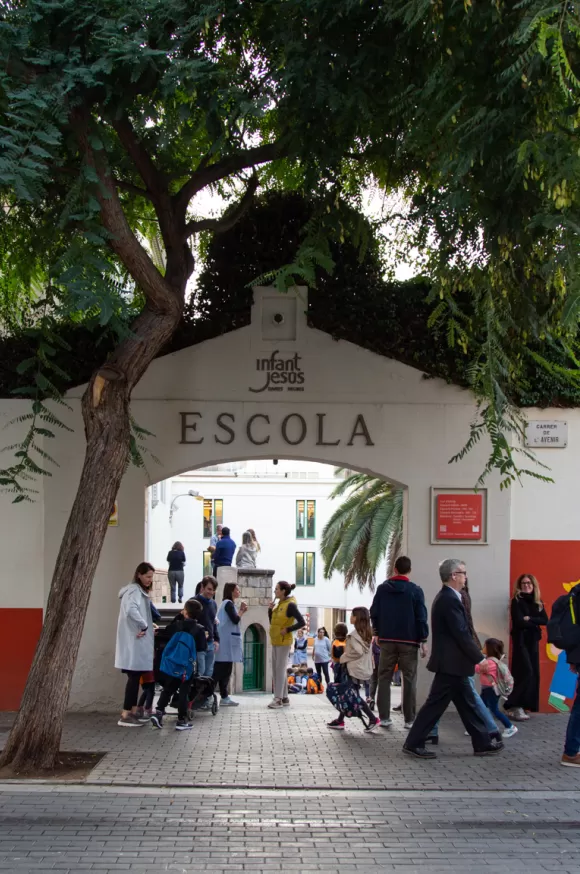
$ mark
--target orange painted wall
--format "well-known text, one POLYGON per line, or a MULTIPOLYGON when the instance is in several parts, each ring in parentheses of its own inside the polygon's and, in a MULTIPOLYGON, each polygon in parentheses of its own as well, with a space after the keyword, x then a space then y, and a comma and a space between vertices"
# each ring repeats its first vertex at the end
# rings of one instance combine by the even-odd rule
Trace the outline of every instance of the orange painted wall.
POLYGON ((0 613, 0 711, 12 711, 18 709, 39 636, 42 628, 43 610, 34 608, 1 608, 0 613))
MULTIPOLYGON (((563 541, 511 540, 511 548, 510 589, 520 574, 529 573, 535 575, 538 580, 546 611, 550 617, 552 603, 566 591, 561 584, 580 581, 580 541, 563 541)), ((544 628, 540 648, 540 669, 541 673, 540 694, 540 707, 542 712, 555 712, 548 704, 549 688, 556 664, 549 659, 546 653, 546 631, 544 628)))

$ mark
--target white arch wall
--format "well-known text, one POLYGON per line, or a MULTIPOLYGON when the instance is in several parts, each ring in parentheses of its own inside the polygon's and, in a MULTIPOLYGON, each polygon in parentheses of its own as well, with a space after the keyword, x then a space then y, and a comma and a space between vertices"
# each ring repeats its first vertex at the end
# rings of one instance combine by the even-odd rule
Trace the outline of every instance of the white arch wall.
MULTIPOLYGON (((153 481, 168 478, 175 473, 236 458, 287 457, 348 466, 369 471, 404 484, 408 489, 408 549, 413 561, 413 578, 425 588, 429 602, 439 587, 437 562, 456 552, 469 564, 476 622, 480 631, 505 637, 509 565, 510 519, 510 493, 500 492, 495 474, 488 482, 488 546, 454 546, 430 545, 430 487, 473 487, 487 460, 487 446, 482 443, 459 464, 448 465, 449 458, 464 445, 475 410, 470 394, 436 380, 427 380, 417 371, 307 327, 300 298, 282 298, 269 289, 257 291, 251 326, 155 361, 136 390, 132 409, 137 422, 155 434, 147 443, 162 463, 149 465, 153 481), (304 391, 250 392, 263 383, 255 363, 275 351, 286 360, 298 354, 304 391), (303 442, 291 447, 279 430, 283 418, 294 413, 304 416, 308 430, 303 442), (259 413, 270 417, 270 442, 261 446, 250 440, 245 427, 249 418, 259 413), (181 412, 200 413, 198 431, 187 433, 200 444, 181 443, 181 412), (224 439, 228 432, 213 429, 217 416, 224 411, 234 416, 234 440, 226 445, 216 442, 216 434, 224 439), (294 325, 292 338, 273 336, 268 312, 286 307, 285 332, 294 325), (363 416, 373 446, 362 436, 350 441, 356 417, 363 416), (319 445, 316 416, 324 414, 324 441, 341 440, 337 446, 319 445)), ((118 495, 119 527, 109 529, 95 579, 71 699, 71 708, 118 709, 123 681, 113 668, 119 588, 129 579, 144 550, 146 476, 139 470, 128 470, 118 495)), ((77 486, 84 453, 79 390, 71 392, 69 420, 76 430, 62 433, 49 449, 61 466, 44 484, 44 506, 30 511, 44 521, 34 546, 35 565, 45 568, 42 581, 45 596, 58 549, 77 486)), ((264 439, 264 418, 252 436, 264 439)), ((40 590, 31 597, 39 609, 43 604, 40 590)), ((0 544, 9 550, 11 545, 0 530, 0 544)))

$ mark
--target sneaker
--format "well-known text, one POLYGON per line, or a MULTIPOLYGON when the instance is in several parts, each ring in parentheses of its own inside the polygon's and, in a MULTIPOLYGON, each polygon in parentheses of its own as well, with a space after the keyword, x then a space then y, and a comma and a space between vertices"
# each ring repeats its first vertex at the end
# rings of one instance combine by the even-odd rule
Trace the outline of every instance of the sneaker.
POLYGON ((511 717, 513 719, 516 721, 526 721, 530 719, 530 716, 526 714, 522 708, 515 708, 511 717))
POLYGON ((154 711, 153 709, 144 709, 143 716, 147 721, 150 720, 151 716, 153 715, 154 711))
POLYGON ((135 715, 137 719, 142 719, 144 714, 144 708, 142 707, 137 707, 136 712, 135 710, 134 717, 135 715))
POLYGON ((125 727, 144 727, 144 722, 140 721, 137 717, 132 714, 127 715, 129 716, 121 716, 118 721, 118 726, 125 727))
POLYGON ((375 718, 374 722, 370 723, 369 725, 365 727, 365 733, 371 733, 375 731, 379 726, 381 721, 377 718, 375 718))
POLYGON ((338 718, 328 723, 327 722, 327 727, 331 729, 338 730, 344 730, 345 726, 344 721, 338 718))
POLYGON ((283 705, 282 701, 279 699, 274 699, 271 703, 267 705, 269 710, 270 709, 280 709, 284 706, 283 705))
POLYGON ((560 764, 563 766, 574 767, 580 767, 580 752, 573 756, 569 756, 564 753, 562 756, 560 764))
POLYGON ((413 724, 413 721, 409 721, 411 722, 405 722, 404 724, 404 728, 408 730, 412 728, 413 724))
POLYGON ((282 705, 285 706, 290 706, 290 701, 288 697, 282 699, 282 705))
POLYGON ((508 738, 513 737, 517 732, 518 734, 518 729, 516 726, 512 725, 511 727, 505 729, 502 733, 502 737, 504 738, 508 738))
POLYGON ((191 730, 193 726, 192 725, 192 724, 187 721, 178 720, 175 727, 175 730, 180 731, 184 731, 191 730))
POLYGON ((161 711, 157 711, 150 717, 150 721, 153 727, 160 730, 163 726, 163 715, 164 715, 161 711))
POLYGON ((231 707, 239 706, 239 702, 237 702, 232 699, 228 696, 226 697, 221 699, 220 706, 222 707, 226 707, 233 706, 231 707))
POLYGON ((387 729, 391 728, 392 724, 393 724, 392 719, 388 718, 390 719, 381 719, 380 722, 380 727, 387 729))

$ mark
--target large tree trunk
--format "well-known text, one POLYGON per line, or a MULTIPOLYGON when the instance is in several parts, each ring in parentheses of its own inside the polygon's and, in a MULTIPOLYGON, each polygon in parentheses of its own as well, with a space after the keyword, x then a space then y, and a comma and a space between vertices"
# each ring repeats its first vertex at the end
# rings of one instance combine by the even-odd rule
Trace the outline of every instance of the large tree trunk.
POLYGON ((176 295, 169 312, 162 313, 145 310, 134 325, 134 336, 122 342, 107 364, 93 376, 82 402, 87 442, 86 455, 79 485, 56 563, 42 631, 27 682, 20 709, 0 759, 0 766, 11 765, 16 770, 53 768, 59 749, 63 724, 94 576, 116 496, 128 462, 130 431, 129 407, 131 390, 154 357, 174 331, 180 316, 180 294, 176 295))

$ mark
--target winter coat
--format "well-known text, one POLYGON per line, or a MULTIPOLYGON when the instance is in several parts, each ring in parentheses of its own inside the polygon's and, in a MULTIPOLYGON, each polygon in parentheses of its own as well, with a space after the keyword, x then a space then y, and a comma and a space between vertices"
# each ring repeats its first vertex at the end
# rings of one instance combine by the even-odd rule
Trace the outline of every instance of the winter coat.
POLYGON ((154 655, 154 632, 150 599, 142 587, 136 583, 132 582, 120 590, 119 595, 121 602, 117 631, 115 661, 115 667, 122 670, 131 671, 152 671, 154 655), (147 630, 143 637, 137 638, 138 631, 147 630))
POLYGON ((347 637, 345 651, 340 659, 340 664, 346 664, 349 675, 353 678, 359 680, 368 680, 372 676, 373 670, 371 647, 371 643, 366 643, 360 636, 355 628, 347 637))
POLYGON ((236 557, 236 566, 242 568, 256 568, 257 549, 243 545, 239 547, 236 557))
POLYGON ((421 588, 404 576, 397 576, 386 581, 377 588, 370 611, 371 619, 374 632, 380 641, 389 641, 416 645, 428 639, 429 631, 424 595, 421 588))

